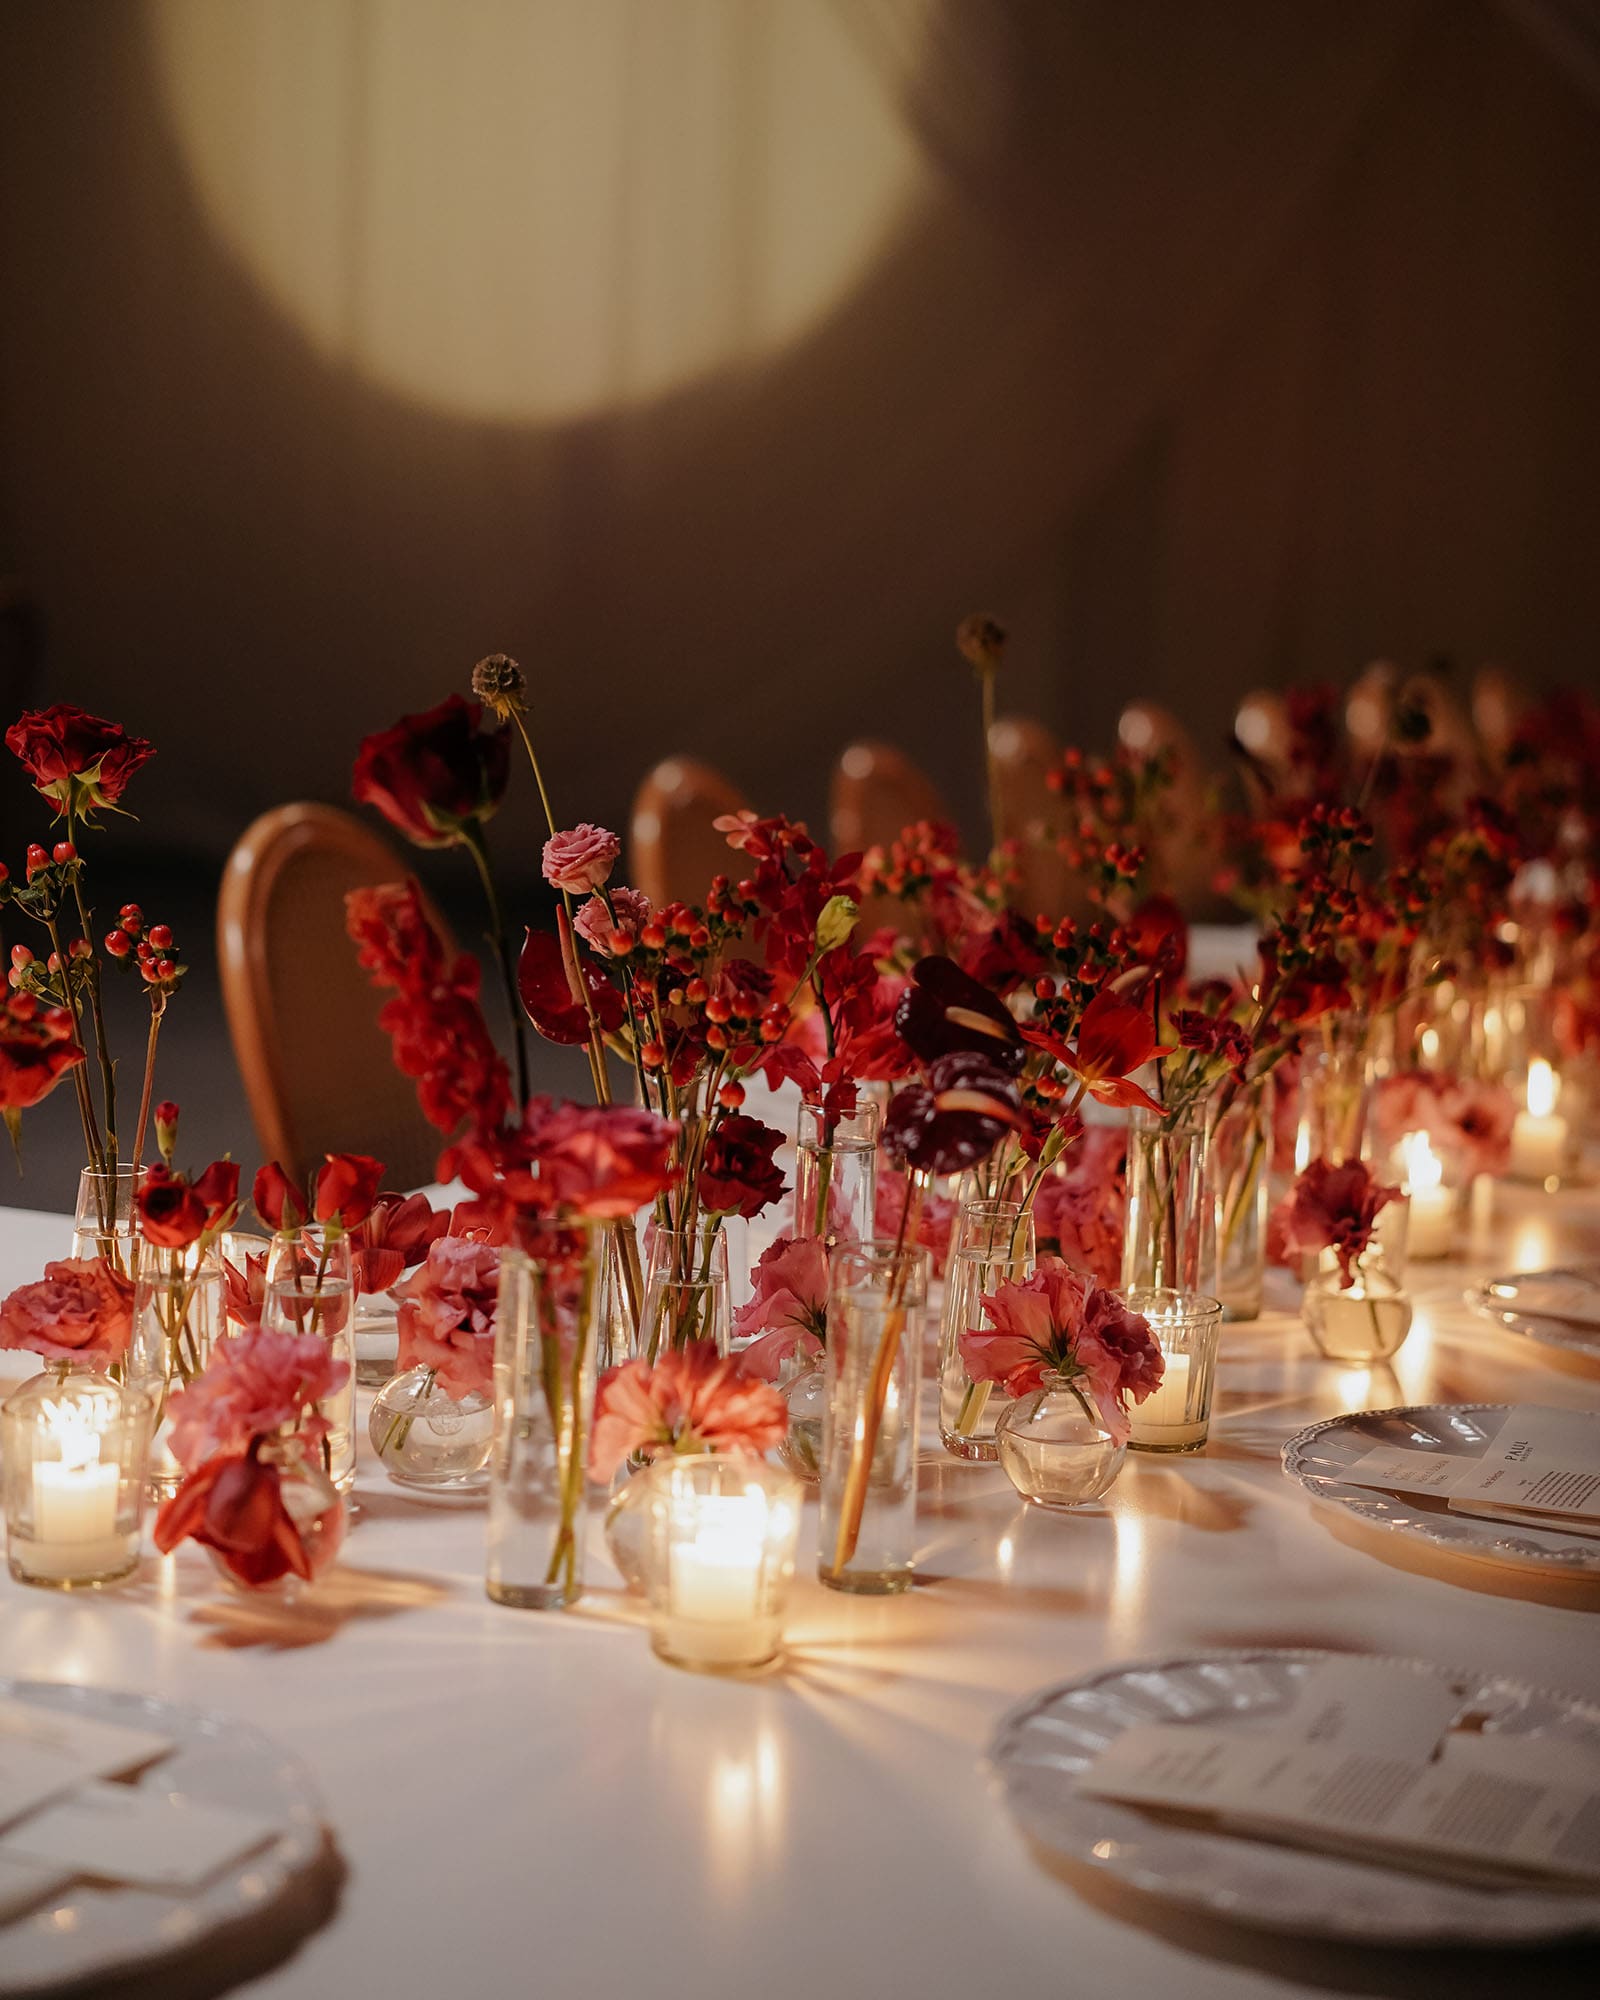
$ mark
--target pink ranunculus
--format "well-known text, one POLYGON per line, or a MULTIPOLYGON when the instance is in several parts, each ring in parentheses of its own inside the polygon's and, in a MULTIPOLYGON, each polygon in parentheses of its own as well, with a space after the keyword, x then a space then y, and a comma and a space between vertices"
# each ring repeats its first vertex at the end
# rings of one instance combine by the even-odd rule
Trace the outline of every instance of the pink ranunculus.
POLYGON ((492 1374, 500 1252, 490 1245, 460 1236, 443 1236, 434 1241, 418 1271, 395 1289, 400 1302, 398 1366, 405 1371, 419 1366, 433 1370, 440 1388, 457 1399, 488 1388, 492 1374))
POLYGON ((1291 1257, 1333 1249, 1339 1261, 1341 1287, 1349 1288, 1354 1282, 1356 1262, 1370 1245, 1378 1214, 1399 1192, 1398 1188, 1380 1184, 1362 1161, 1354 1160, 1334 1164, 1320 1157, 1310 1162, 1295 1182, 1282 1217, 1283 1247, 1291 1257))
POLYGON ((829 1277, 826 1251, 820 1238, 779 1236, 762 1255, 751 1274, 754 1296, 733 1316, 732 1329, 736 1338, 753 1338, 738 1358, 745 1373, 773 1382, 778 1380, 784 1364, 796 1353, 813 1358, 821 1353, 825 1341, 829 1277))
POLYGON ((653 916, 653 909, 648 897, 630 887, 615 885, 609 891, 609 909, 605 896, 593 895, 578 909, 573 927, 591 948, 607 956, 612 955, 612 937, 620 933, 636 941, 639 933, 653 916))
POLYGON ((1009 1396, 1020 1396, 1040 1387, 1047 1372, 1054 1372, 1091 1397, 1105 1430, 1119 1443, 1128 1436, 1127 1401, 1143 1402, 1161 1382, 1165 1363, 1145 1317, 1131 1311, 1116 1293, 1069 1269, 1059 1258, 1043 1257, 1029 1279, 1000 1286, 981 1300, 992 1330, 971 1329, 959 1337, 961 1356, 972 1380, 998 1382, 1009 1396))
POLYGON ((746 1377, 736 1359, 719 1357, 712 1342, 695 1342, 665 1354, 652 1366, 639 1359, 605 1371, 598 1388, 590 1458, 591 1479, 608 1483, 620 1465, 636 1454, 647 1461, 676 1453, 761 1456, 782 1441, 788 1430, 787 1404, 774 1386, 746 1377))
POLYGON ((0 1347, 29 1350, 51 1361, 87 1361, 104 1367, 122 1358, 131 1333, 134 1286, 102 1258, 58 1260, 46 1264, 43 1278, 15 1289, 0 1305, 0 1347))
POLYGON ((349 1375, 349 1363, 336 1359, 329 1341, 317 1334, 293 1334, 259 1327, 219 1338, 203 1372, 169 1400, 172 1453, 188 1471, 216 1455, 246 1451, 252 1440, 292 1428, 304 1437, 326 1431, 325 1421, 306 1415, 313 1406, 345 1385, 349 1375))
POLYGON ((621 851, 621 844, 617 836, 605 829, 589 823, 581 823, 572 829, 554 834, 543 846, 542 869, 545 878, 551 885, 572 895, 585 895, 600 888, 608 879, 621 851))

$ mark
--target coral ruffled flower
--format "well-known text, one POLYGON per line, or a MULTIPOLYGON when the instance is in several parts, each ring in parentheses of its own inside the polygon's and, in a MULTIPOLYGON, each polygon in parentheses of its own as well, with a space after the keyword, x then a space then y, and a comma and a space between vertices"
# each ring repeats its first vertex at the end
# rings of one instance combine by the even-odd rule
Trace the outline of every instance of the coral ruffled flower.
POLYGON ((1374 1107, 1378 1132, 1384 1147, 1391 1148, 1412 1131, 1425 1131, 1438 1151, 1458 1159, 1466 1176, 1503 1174, 1509 1164, 1516 1107, 1513 1097, 1502 1083, 1451 1078, 1429 1070, 1400 1071, 1382 1080, 1374 1107))
POLYGON ((324 1427, 317 1418, 303 1424, 305 1410, 345 1386, 350 1365, 336 1358, 328 1340, 316 1334, 296 1334, 259 1328, 219 1338, 202 1373, 171 1397, 167 1408, 171 1421, 171 1450, 180 1463, 190 1469, 217 1455, 243 1451, 254 1441, 293 1428, 305 1435, 324 1427))
POLYGON ((678 1125, 648 1112, 621 1106, 598 1107, 538 1100, 528 1108, 527 1142, 538 1163, 540 1184, 548 1191, 550 1204, 591 1220, 619 1219, 633 1214, 674 1183, 678 1173, 671 1156, 678 1125))
POLYGON ((780 1444, 788 1429, 787 1405, 775 1387, 746 1377, 736 1359, 719 1357, 712 1342, 695 1342, 663 1356, 652 1366, 638 1359, 604 1373, 597 1392, 590 1458, 591 1478, 608 1483, 620 1465, 636 1455, 647 1462, 671 1454, 761 1455, 780 1444))
POLYGON ((960 1337, 960 1351, 971 1379, 999 1383, 1014 1398, 1040 1387, 1047 1372, 1059 1374, 1082 1395, 1086 1389, 1107 1432, 1120 1444, 1129 1436, 1126 1402, 1142 1403, 1161 1383, 1165 1361, 1144 1317, 1131 1311, 1116 1293, 1071 1270, 1060 1259, 1046 1257, 1027 1280, 1004 1285, 981 1300, 993 1330, 971 1329, 960 1337))
MULTIPOLYGON (((933 1275, 943 1277, 948 1262, 957 1210, 956 1200, 929 1188, 922 1203, 915 1236, 916 1244, 930 1252, 933 1275)), ((907 1181, 902 1175, 880 1175, 877 1183, 875 1206, 875 1230, 880 1237, 899 1240, 908 1190, 907 1181)))
POLYGON ((129 735, 121 725, 106 722, 68 704, 55 704, 43 710, 24 713, 6 732, 6 745, 23 764, 36 790, 55 805, 59 815, 70 811, 79 818, 118 803, 133 775, 156 753, 147 740, 129 735))
POLYGON ((419 1270, 397 1288, 400 1369, 422 1367, 432 1370, 446 1393, 458 1399, 489 1387, 492 1377, 500 1256, 497 1248, 466 1237, 444 1236, 432 1243, 419 1270))
POLYGON ((783 1134, 747 1116, 732 1113, 716 1121, 705 1145, 698 1182, 699 1202, 708 1213, 731 1214, 752 1218, 783 1195, 788 1185, 773 1156, 783 1142, 783 1134))
POLYGON ((481 730, 482 707, 453 694, 430 711, 404 716, 390 728, 367 737, 358 748, 351 791, 358 802, 372 805, 412 842, 423 847, 449 846, 463 839, 469 826, 492 816, 502 801, 509 777, 510 725, 481 730))
POLYGON ((575 896, 586 895, 601 888, 608 880, 621 851, 621 843, 615 834, 591 823, 582 823, 572 829, 556 833, 545 843, 542 852, 542 870, 545 880, 558 889, 575 896))
POLYGON ((810 1357, 819 1356, 825 1343, 829 1286, 827 1253, 820 1238, 780 1236, 767 1248, 751 1273, 753 1296, 732 1318, 733 1336, 750 1341, 738 1357, 744 1372, 773 1383, 794 1354, 810 1357))
POLYGON ((124 1356, 131 1334, 134 1285, 103 1258, 58 1260, 46 1264, 43 1278, 15 1289, 0 1305, 0 1347, 33 1351, 49 1361, 83 1360, 107 1366, 124 1356))
POLYGON ((1320 1157, 1307 1164, 1275 1219, 1279 1225, 1272 1248, 1292 1257, 1331 1250, 1336 1254, 1343 1289, 1354 1284, 1356 1263, 1370 1245, 1379 1212, 1400 1193, 1397 1187, 1379 1184, 1365 1164, 1357 1159, 1334 1164, 1320 1157))
POLYGON ((1103 1285, 1115 1285, 1120 1273, 1126 1213, 1125 1155, 1127 1134, 1120 1128, 1100 1126, 1086 1128, 1063 1162, 1044 1176, 1036 1194, 1033 1213, 1039 1242, 1053 1244, 1060 1258, 1075 1270, 1089 1274, 1103 1285))
POLYGON ((32 994, 11 994, 0 1008, 0 1112, 15 1113, 40 1103, 70 1069, 86 1061, 86 1050, 75 1040, 71 1015, 65 1008, 43 1006, 32 994))

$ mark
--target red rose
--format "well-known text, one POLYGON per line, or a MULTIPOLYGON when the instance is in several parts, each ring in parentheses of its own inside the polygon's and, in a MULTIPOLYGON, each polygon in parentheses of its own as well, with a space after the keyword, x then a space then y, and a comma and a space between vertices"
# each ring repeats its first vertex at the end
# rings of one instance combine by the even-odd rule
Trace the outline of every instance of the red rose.
POLYGON ((312 1213, 320 1223, 336 1222, 345 1230, 354 1229, 365 1220, 371 1209, 385 1170, 383 1163, 369 1156, 346 1153, 327 1156, 326 1164, 319 1169, 314 1181, 312 1213))
POLYGON ((183 1248, 227 1226, 236 1211, 239 1174, 238 1164, 224 1160, 212 1163, 194 1183, 158 1164, 146 1169, 136 1197, 140 1231, 145 1241, 161 1248, 183 1248))
POLYGON ((131 1330, 134 1284, 104 1260, 97 1258, 48 1262, 42 1279, 15 1289, 0 1305, 0 1347, 30 1350, 50 1360, 90 1359, 108 1364, 119 1359, 126 1350, 131 1330))
POLYGON ((677 1179, 670 1153, 678 1126, 650 1113, 626 1107, 587 1107, 574 1103, 542 1106, 536 1102, 529 1111, 528 1142, 539 1167, 539 1178, 555 1204, 587 1218, 614 1219, 633 1214, 677 1179))
POLYGON ((72 1018, 66 1009, 44 1006, 31 994, 11 995, 0 1009, 0 1111, 11 1113, 32 1107, 43 1099, 69 1069, 86 1060, 86 1051, 74 1040, 72 1018))
POLYGON ((504 797, 509 775, 509 723, 491 730, 481 730, 482 707, 453 694, 435 708, 421 714, 404 716, 392 727, 365 738, 359 749, 353 775, 353 794, 358 802, 371 804, 414 843, 426 847, 450 845, 460 840, 469 824, 491 817, 504 797))
POLYGON ((253 1184, 252 1203, 260 1220, 274 1234, 300 1227, 309 1217, 309 1206, 304 1191, 296 1186, 279 1163, 274 1160, 259 1169, 253 1184))
POLYGON ((699 1199, 706 1210, 752 1217, 785 1194, 787 1183, 773 1156, 783 1141, 783 1134, 751 1118, 736 1114, 722 1117, 713 1128, 705 1144, 698 1184, 699 1199))
POLYGON ((96 808, 116 805, 131 778, 155 752, 147 740, 130 736, 121 726, 98 719, 71 705, 57 704, 43 710, 25 713, 6 733, 6 745, 23 764, 35 788, 62 812, 82 816, 96 808))

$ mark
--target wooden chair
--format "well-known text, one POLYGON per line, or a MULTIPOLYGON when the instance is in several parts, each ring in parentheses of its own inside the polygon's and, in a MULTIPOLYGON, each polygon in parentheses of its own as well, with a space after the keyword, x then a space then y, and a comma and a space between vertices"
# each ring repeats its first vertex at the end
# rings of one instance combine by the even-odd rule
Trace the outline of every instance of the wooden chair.
MULTIPOLYGON (((396 1070, 377 1016, 387 996, 372 986, 345 928, 345 894, 349 889, 405 879, 409 865, 379 836, 343 810, 298 802, 259 817, 238 841, 225 867, 218 907, 218 956, 227 1022, 264 1159, 277 1159, 299 1180, 329 1152, 358 1151, 385 1161, 387 1184, 404 1189, 431 1181, 444 1140, 419 1111, 413 1084, 396 1070)), ((449 933, 430 904, 429 915, 449 943, 449 933)))
POLYGON ((1165 751, 1172 759, 1172 783, 1166 797, 1167 829, 1154 845, 1157 874, 1186 913, 1192 917, 1207 911, 1215 901, 1216 810, 1208 791, 1207 774, 1189 732, 1168 709, 1142 699, 1129 704, 1118 719, 1117 734, 1122 748, 1135 758, 1150 758, 1165 751))
POLYGON ((1471 686, 1470 703, 1473 727, 1487 762, 1496 768, 1501 765, 1515 738, 1517 730, 1530 704, 1526 687, 1506 669, 1494 663, 1486 663, 1477 669, 1471 686))
POLYGON ((1081 884, 1066 861, 1055 851, 1051 831, 1060 817, 1060 799, 1049 789, 1048 774, 1060 762, 1061 748, 1054 734, 1037 720, 1003 716, 990 727, 989 752, 997 773, 1001 814, 1000 837, 1022 843, 1017 865, 1021 879, 1009 899, 1022 915, 1085 916, 1091 907, 1081 884))
POLYGON ((642 781, 634 797, 629 836, 629 881, 657 907, 677 900, 702 905, 714 875, 740 873, 737 856, 714 826, 715 818, 747 809, 747 799, 718 771, 687 757, 671 757, 656 766, 642 781))
MULTIPOLYGON (((829 788, 829 823, 832 851, 838 856, 889 843, 906 827, 919 821, 948 822, 950 812, 932 782, 901 750, 881 742, 861 741, 850 744, 839 756, 829 788)), ((899 899, 882 896, 865 898, 858 917, 863 936, 882 928, 906 931, 912 924, 911 913, 899 899)))

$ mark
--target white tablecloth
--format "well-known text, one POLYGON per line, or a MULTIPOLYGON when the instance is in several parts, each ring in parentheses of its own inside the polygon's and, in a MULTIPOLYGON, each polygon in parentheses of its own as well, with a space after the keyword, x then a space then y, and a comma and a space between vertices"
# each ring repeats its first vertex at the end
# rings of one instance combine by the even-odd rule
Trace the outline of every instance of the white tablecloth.
MULTIPOLYGON (((999 1472, 924 1450, 919 1588, 879 1603, 826 1592, 813 1579, 814 1527, 804 1543, 787 1670, 753 1683, 700 1678, 660 1664, 592 1533, 589 1596, 566 1616, 498 1609, 482 1593, 483 1510, 419 1503, 363 1465, 346 1563, 298 1615, 224 1593, 199 1551, 148 1561, 136 1584, 90 1599, 0 1585, 0 1674, 102 1683, 232 1711, 293 1745, 314 1766, 348 1877, 334 1918, 251 1990, 272 1996, 761 1995, 766 2000, 867 1996, 1093 1995, 1200 2000, 1311 1992, 1509 1994, 1537 1976, 1543 1996, 1593 1989, 1575 1953, 1520 1966, 1489 1953, 1443 1965, 1258 1936, 1067 1880, 1028 1851, 992 1787, 983 1758, 996 1719, 1022 1694, 1105 1663, 1256 1644, 1357 1649, 1501 1670, 1592 1697, 1600 1693, 1597 1599, 1508 1572, 1418 1554, 1317 1512, 1279 1472, 1279 1445, 1302 1424, 1337 1411, 1412 1401, 1531 1400, 1586 1409, 1600 1405, 1600 1367, 1583 1367, 1475 1321, 1459 1304, 1461 1269, 1415 1265, 1418 1320, 1392 1376, 1324 1364, 1288 1317, 1224 1330, 1218 1418, 1203 1458, 1130 1461, 1102 1513, 1067 1519, 1024 1509, 999 1472)), ((1507 1269, 1600 1250, 1596 1197, 1502 1193, 1503 1223, 1475 1268, 1507 1269)), ((0 1286, 21 1282, 66 1246, 65 1220, 0 1210, 0 1286)))

